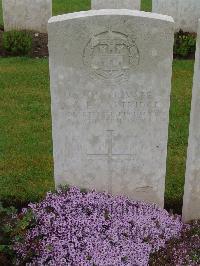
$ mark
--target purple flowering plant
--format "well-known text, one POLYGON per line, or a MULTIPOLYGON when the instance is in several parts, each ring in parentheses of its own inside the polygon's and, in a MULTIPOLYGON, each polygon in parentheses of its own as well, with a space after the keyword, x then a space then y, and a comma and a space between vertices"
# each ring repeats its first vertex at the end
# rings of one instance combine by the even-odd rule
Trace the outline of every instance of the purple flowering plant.
POLYGON ((166 244, 165 248, 162 248, 158 251, 150 255, 149 265, 152 266, 168 265, 173 266, 185 265, 194 266, 199 266, 200 264, 200 220, 195 220, 190 222, 189 226, 185 225, 182 230, 181 235, 177 240, 177 238, 173 238, 169 240, 166 244))
POLYGON ((17 264, 38 265, 75 266, 82 265, 80 266, 137 265, 142 266, 148 264, 150 254, 157 251, 164 246, 166 242, 172 238, 180 235, 183 225, 179 216, 171 215, 166 211, 153 204, 134 201, 122 196, 114 196, 104 193, 99 193, 95 191, 84 192, 75 187, 66 190, 60 189, 55 193, 48 193, 46 197, 41 203, 31 204, 25 209, 21 215, 24 216, 32 214, 31 226, 26 231, 23 238, 15 240, 14 248, 17 254, 17 264))

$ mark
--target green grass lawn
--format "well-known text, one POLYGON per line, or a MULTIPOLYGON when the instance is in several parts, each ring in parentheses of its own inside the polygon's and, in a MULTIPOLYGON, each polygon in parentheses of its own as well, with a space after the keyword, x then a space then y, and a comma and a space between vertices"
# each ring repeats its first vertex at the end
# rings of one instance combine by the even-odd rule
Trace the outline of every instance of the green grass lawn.
MULTIPOLYGON (((8 204, 22 204, 28 201, 34 201, 40 199, 46 191, 53 189, 53 170, 51 128, 50 101, 48 63, 47 59, 9 58, 0 59, 0 130, 0 199, 8 204)), ((169 134, 169 150, 166 184, 166 196, 167 206, 180 206, 183 192, 185 163, 187 143, 191 93, 193 70, 193 61, 174 61, 173 74, 173 86, 171 100, 171 104, 169 134)))
MULTIPOLYGON (((85 10, 89 10, 91 6, 91 0, 53 0, 53 15, 56 15, 71 12, 85 10)), ((141 0, 142 6, 141 4, 141 9, 147 11, 151 11, 151 0, 141 0)), ((2 0, 0 0, 0 25, 3 25, 2 5, 2 0)))
POLYGON ((183 61, 185 60, 175 60, 173 68, 172 90, 171 97, 170 119, 169 130, 168 155, 167 165, 166 188, 166 204, 168 208, 174 208, 179 209, 182 204, 182 200, 184 184, 185 166, 186 160, 188 139, 191 98, 193 75, 193 60, 183 61))
POLYGON ((50 108, 49 80, 48 71, 48 64, 47 60, 35 60, 23 58, 1 58, 0 61, 0 126, 1 131, 0 136, 0 200, 19 203, 31 200, 37 200, 46 191, 53 188, 52 169, 52 154, 51 131, 50 108))
MULTIPOLYGON (((0 124, 0 199, 6 203, 20 205, 30 201, 35 201, 40 199, 46 192, 54 187, 53 178, 53 170, 50 109, 50 102, 48 64, 47 60, 22 58, 0 58, 0 124)), ((175 61, 173 71, 173 85, 171 101, 168 154, 166 186, 166 202, 168 207, 180 207, 182 198, 183 190, 185 165, 188 131, 191 93, 193 70, 193 61, 175 61)), ((90 0, 53 0, 53 13, 54 15, 63 13, 90 9, 90 0)), ((142 0, 142 10, 151 11, 151 0, 142 0)), ((0 24, 2 24, 2 10, 0 7, 0 24)))

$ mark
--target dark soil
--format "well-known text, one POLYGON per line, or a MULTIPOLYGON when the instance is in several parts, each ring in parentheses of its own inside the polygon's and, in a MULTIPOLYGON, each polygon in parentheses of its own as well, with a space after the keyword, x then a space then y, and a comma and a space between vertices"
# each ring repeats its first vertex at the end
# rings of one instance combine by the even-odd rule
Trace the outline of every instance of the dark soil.
POLYGON ((178 55, 175 53, 174 52, 173 57, 174 59, 181 60, 194 60, 195 58, 195 53, 190 53, 186 56, 185 57, 178 55))
POLYGON ((31 57, 40 57, 38 58, 44 57, 48 57, 48 35, 44 33, 36 33, 32 32, 33 44, 33 48, 31 53, 31 57))
POLYGON ((175 33, 174 44, 174 59, 195 59, 195 55, 196 45, 197 34, 196 33, 184 32, 181 29, 179 32, 175 33), (181 53, 186 50, 188 50, 187 52, 187 56, 186 54, 185 56, 181 53))
POLYGON ((12 258, 2 252, 0 252, 0 265, 3 266, 12 266, 13 265, 12 260, 12 258))
MULTIPOLYGON (((29 54, 30 57, 35 58, 43 58, 48 57, 48 36, 46 33, 42 33, 34 32, 31 31, 30 33, 32 37, 33 41, 33 46, 31 51, 29 54)), ((6 57, 11 56, 13 55, 9 52, 4 50, 2 46, 2 39, 4 30, 2 26, 0 28, 0 57, 6 57)))

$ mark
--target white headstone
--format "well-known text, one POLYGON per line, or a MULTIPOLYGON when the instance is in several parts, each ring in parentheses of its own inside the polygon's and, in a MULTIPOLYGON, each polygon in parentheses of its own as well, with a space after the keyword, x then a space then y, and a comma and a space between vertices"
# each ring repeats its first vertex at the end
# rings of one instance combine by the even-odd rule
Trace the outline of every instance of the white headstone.
POLYGON ((183 220, 187 221, 195 219, 200 219, 200 20, 199 23, 198 36, 196 53, 195 68, 193 86, 193 91, 191 111, 190 125, 189 138, 188 150, 186 170, 185 187, 184 191, 183 210, 183 220))
POLYGON ((135 9, 140 10, 140 8, 141 0, 92 0, 91 3, 92 9, 98 10, 99 9, 135 9))
POLYGON ((198 20, 200 17, 200 1, 198 0, 152 0, 152 12, 168 15, 173 17, 174 18, 176 27, 176 31, 182 30, 185 32, 197 32, 197 28, 198 20))
POLYGON ((5 31, 14 30, 31 30, 41 32, 47 32, 47 24, 49 19, 52 15, 52 0, 3 0, 2 5, 3 9, 3 13, 4 27, 5 31))
POLYGON ((125 9, 114 10, 106 9, 69 14, 51 18, 48 25, 49 39, 50 65, 52 107, 55 178, 56 186, 65 184, 74 185, 84 188, 94 188, 100 191, 108 191, 114 194, 124 194, 136 199, 155 202, 163 207, 165 181, 168 129, 168 118, 170 99, 173 50, 174 23, 171 17, 137 11, 132 11, 125 9))

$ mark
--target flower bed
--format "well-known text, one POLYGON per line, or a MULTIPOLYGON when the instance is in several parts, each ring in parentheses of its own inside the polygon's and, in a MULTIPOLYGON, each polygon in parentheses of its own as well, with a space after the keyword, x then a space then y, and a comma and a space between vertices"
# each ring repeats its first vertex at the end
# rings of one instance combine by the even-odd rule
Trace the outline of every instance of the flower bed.
POLYGON ((192 223, 188 226, 184 226, 183 230, 182 231, 181 236, 178 240, 177 238, 172 239, 167 243, 165 248, 161 248, 159 251, 152 254, 149 263, 150 266, 157 266, 166 265, 175 266, 180 265, 199 266, 200 264, 200 220, 196 220, 198 221, 192 221, 192 223))
POLYGON ((182 229, 183 225, 179 217, 170 215, 164 210, 154 204, 132 201, 125 197, 114 197, 104 193, 98 193, 94 191, 88 192, 82 192, 78 189, 74 187, 66 191, 60 191, 56 193, 48 193, 46 197, 41 203, 35 204, 30 204, 29 208, 23 211, 23 215, 33 214, 31 225, 24 238, 15 244, 15 249, 18 255, 18 263, 32 263, 29 265, 83 265, 87 266, 114 265, 147 265, 149 260, 150 253, 154 252, 165 246, 166 241, 174 237, 178 237, 182 229))

